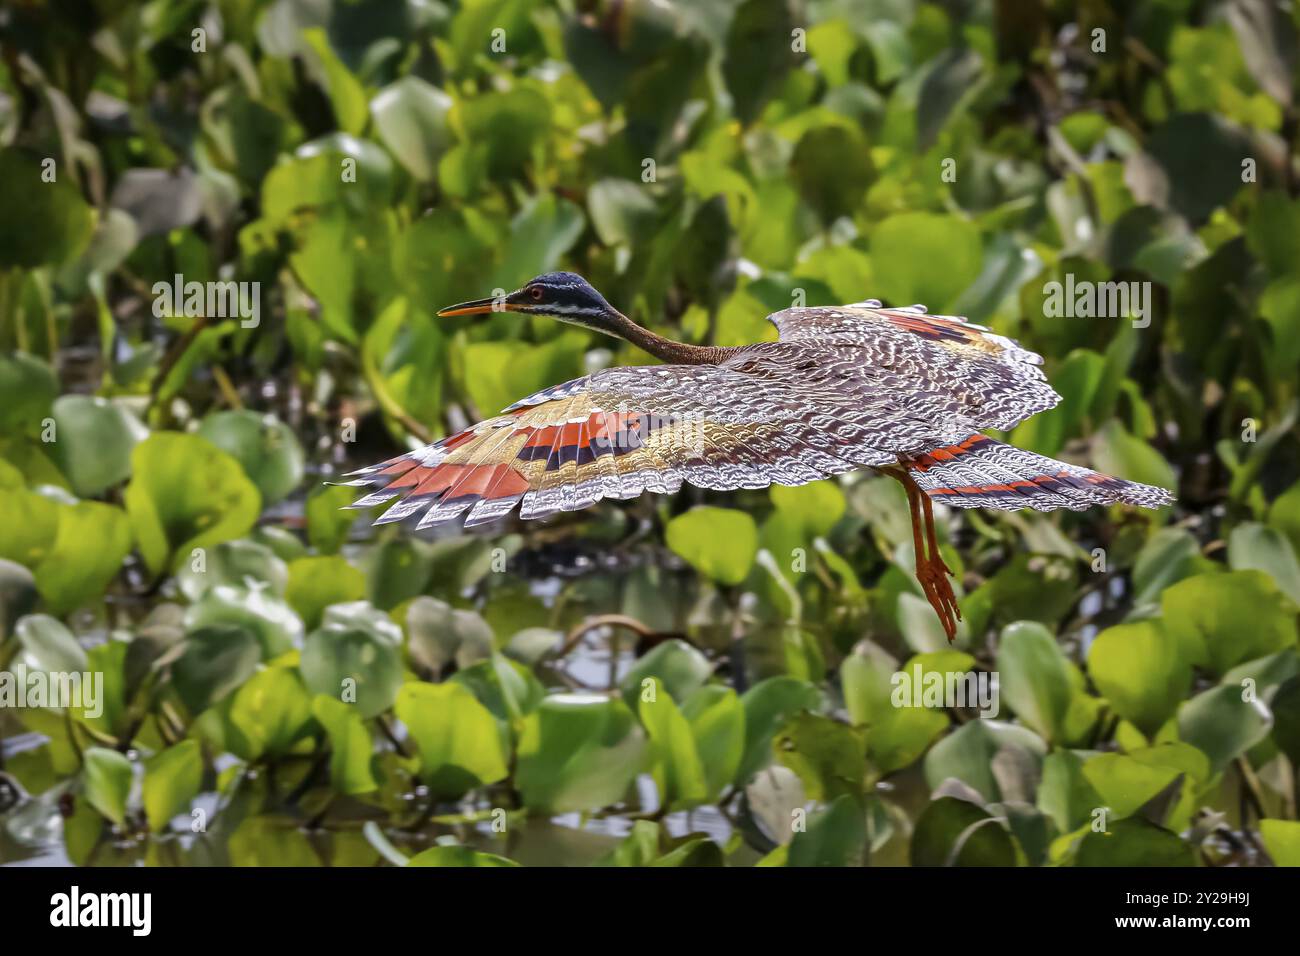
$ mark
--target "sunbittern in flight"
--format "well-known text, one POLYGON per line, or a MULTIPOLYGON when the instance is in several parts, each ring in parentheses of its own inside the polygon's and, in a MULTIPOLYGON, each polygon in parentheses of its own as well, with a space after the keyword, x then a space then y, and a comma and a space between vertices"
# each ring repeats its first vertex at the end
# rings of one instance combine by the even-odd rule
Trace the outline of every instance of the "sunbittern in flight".
POLYGON ((684 481, 701 488, 725 490, 805 483, 866 467, 895 478, 905 487, 911 514, 918 581, 952 641, 960 613, 936 539, 931 499, 960 508, 1075 510, 1120 502, 1152 508, 1172 503, 1171 493, 1024 451, 981 434, 982 429, 1006 430, 1061 399, 1045 380, 1039 356, 962 318, 926 315, 923 307, 883 308, 877 300, 838 307, 791 308, 771 315, 780 340, 737 347, 705 347, 671 341, 635 324, 576 273, 543 274, 502 299, 481 299, 442 309, 440 317, 504 311, 547 316, 626 340, 667 364, 606 369, 532 394, 493 417, 431 445, 357 472, 351 485, 376 488, 352 507, 371 507, 401 496, 375 523, 399 521, 420 514, 419 529, 448 521, 466 512, 465 527, 500 519, 518 505, 524 519, 585 508, 604 498, 629 499, 648 491, 674 494, 684 481))

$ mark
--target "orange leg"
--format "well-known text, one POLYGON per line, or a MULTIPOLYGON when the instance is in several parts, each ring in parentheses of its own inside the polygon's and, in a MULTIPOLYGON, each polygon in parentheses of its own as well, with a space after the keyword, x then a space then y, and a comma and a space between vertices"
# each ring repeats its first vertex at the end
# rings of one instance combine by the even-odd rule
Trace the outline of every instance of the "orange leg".
POLYGON ((956 622, 961 619, 961 613, 948 577, 952 572, 941 557, 936 537, 931 500, 905 471, 891 471, 889 473, 903 484, 908 498, 914 541, 916 576, 928 601, 936 611, 950 644, 955 639, 956 622))

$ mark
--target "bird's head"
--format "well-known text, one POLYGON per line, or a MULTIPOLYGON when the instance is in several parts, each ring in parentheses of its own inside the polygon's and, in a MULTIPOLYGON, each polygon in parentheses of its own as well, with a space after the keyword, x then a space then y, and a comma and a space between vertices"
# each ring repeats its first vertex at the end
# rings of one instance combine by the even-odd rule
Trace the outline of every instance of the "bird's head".
POLYGON ((438 316, 445 317, 480 314, 503 311, 545 316, 606 332, 612 332, 612 325, 623 317, 582 276, 569 272, 553 272, 538 276, 516 291, 504 295, 475 300, 450 306, 439 311, 438 316))

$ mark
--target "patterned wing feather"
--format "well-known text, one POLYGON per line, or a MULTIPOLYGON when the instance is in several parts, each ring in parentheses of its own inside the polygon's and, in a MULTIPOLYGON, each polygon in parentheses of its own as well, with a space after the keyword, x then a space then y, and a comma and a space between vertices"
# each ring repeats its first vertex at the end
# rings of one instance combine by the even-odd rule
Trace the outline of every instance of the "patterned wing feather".
POLYGON ((923 396, 939 396, 953 404, 974 427, 1008 429, 1033 414, 1051 408, 1061 400, 1041 371, 1042 358, 1011 340, 956 316, 927 315, 921 306, 886 309, 873 302, 837 307, 791 308, 768 317, 779 330, 781 343, 793 343, 857 357, 865 376, 923 396))

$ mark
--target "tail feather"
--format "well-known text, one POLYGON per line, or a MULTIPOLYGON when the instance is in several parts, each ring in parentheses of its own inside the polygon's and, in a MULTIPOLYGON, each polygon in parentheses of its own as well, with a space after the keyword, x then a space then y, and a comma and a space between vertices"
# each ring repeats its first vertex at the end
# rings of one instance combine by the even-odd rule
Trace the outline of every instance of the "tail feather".
POLYGON ((1062 509, 1077 510, 1119 503, 1155 509, 1173 503, 1174 495, 1165 489, 1109 476, 1085 468, 1052 459, 976 434, 957 444, 937 448, 911 457, 906 463, 914 480, 930 497, 956 507, 1007 510, 1032 509, 1042 511, 1062 509))

